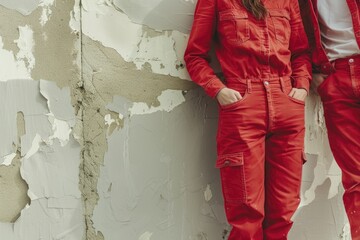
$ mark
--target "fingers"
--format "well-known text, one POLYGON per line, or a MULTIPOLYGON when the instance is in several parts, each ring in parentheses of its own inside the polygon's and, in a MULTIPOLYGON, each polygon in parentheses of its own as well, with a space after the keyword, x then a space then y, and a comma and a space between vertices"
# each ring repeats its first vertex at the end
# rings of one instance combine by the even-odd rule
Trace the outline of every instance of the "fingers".
POLYGON ((237 101, 242 99, 242 98, 241 94, 237 91, 234 90, 234 94, 237 101))
POLYGON ((295 87, 294 89, 293 87, 292 89, 288 95, 291 97, 294 97, 294 95, 296 91, 295 87))
POLYGON ((216 98, 221 105, 225 105, 233 103, 242 99, 242 98, 241 94, 237 91, 229 88, 223 88, 218 94, 216 98))
POLYGON ((307 91, 304 89, 293 88, 289 94, 289 96, 293 97, 294 98, 299 100, 304 101, 307 95, 307 91))
POLYGON ((315 74, 313 74, 312 83, 312 84, 315 88, 315 91, 321 83, 326 79, 328 75, 323 74, 319 73, 315 74))

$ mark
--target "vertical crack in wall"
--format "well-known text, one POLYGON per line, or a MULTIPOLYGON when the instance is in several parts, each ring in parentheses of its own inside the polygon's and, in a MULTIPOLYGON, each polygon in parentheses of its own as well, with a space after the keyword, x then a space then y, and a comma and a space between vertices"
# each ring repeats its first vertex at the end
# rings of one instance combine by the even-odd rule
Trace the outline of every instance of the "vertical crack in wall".
POLYGON ((80 80, 78 90, 83 98, 79 100, 77 105, 80 113, 81 111, 82 133, 82 142, 83 146, 81 159, 80 174, 80 183, 84 206, 85 227, 86 227, 84 239, 89 240, 105 240, 101 232, 96 232, 92 220, 93 212, 99 198, 97 191, 97 182, 99 177, 100 165, 103 161, 104 155, 99 155, 95 154, 96 150, 95 149, 107 144, 106 141, 105 132, 101 130, 105 127, 100 125, 104 122, 99 115, 101 111, 101 105, 95 104, 95 100, 96 96, 93 91, 89 91, 87 82, 91 81, 91 75, 85 73, 86 70, 89 69, 84 60, 82 24, 82 1, 80 1, 80 29, 79 33, 80 41, 80 80), (94 121, 98 126, 96 128, 90 127, 94 121), (99 130, 94 133, 95 129, 99 130))

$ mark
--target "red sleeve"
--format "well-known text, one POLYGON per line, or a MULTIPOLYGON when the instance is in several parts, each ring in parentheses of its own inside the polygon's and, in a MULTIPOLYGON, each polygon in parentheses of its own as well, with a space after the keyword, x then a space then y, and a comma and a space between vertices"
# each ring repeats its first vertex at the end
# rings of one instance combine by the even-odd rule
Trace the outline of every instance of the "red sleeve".
POLYGON ((308 92, 311 78, 311 68, 310 51, 307 36, 304 29, 300 12, 298 1, 290 1, 291 15, 291 27, 290 50, 292 55, 291 58, 292 71, 293 87, 306 89, 308 92))
POLYGON ((209 52, 214 34, 216 25, 216 0, 198 0, 195 10, 192 28, 189 38, 187 47, 185 51, 184 58, 188 72, 192 80, 203 88, 208 95, 215 98, 217 94, 225 86, 215 74, 213 69, 210 67, 209 62, 210 61, 209 52))

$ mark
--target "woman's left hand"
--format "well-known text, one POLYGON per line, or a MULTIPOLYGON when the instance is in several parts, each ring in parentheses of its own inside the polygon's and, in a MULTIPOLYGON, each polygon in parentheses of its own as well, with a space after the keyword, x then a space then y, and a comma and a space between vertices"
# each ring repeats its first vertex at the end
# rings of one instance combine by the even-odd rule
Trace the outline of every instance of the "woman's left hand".
POLYGON ((292 88, 292 89, 289 94, 289 96, 296 99, 301 101, 305 101, 305 99, 307 95, 307 91, 305 89, 301 88, 292 88))

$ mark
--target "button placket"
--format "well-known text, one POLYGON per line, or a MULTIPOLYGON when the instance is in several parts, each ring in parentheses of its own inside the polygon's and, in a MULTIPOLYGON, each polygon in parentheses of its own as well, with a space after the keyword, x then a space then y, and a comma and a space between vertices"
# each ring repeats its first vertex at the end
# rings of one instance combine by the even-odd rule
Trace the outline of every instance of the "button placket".
POLYGON ((264 86, 266 91, 267 100, 268 110, 268 117, 269 115, 268 124, 269 129, 271 129, 273 124, 274 117, 273 104, 272 97, 271 93, 270 84, 267 80, 263 81, 264 86))

